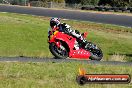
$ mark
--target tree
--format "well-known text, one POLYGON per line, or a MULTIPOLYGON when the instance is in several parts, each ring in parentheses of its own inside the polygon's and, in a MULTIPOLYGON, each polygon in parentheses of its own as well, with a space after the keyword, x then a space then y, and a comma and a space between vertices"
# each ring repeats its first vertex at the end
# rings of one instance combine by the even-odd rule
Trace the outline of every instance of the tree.
POLYGON ((129 6, 129 5, 131 1, 129 0, 100 0, 99 3, 99 5, 104 5, 104 6, 108 4, 113 7, 122 7, 129 6))
POLYGON ((98 6, 99 5, 103 5, 104 6, 111 3, 111 0, 99 0, 98 6))
POLYGON ((71 4, 77 4, 81 2, 81 0, 65 0, 66 3, 71 4))
POLYGON ((60 3, 65 2, 65 0, 40 0, 38 1, 49 2, 55 2, 60 3))
POLYGON ((83 5, 98 5, 99 1, 100 0, 80 0, 80 3, 83 5))

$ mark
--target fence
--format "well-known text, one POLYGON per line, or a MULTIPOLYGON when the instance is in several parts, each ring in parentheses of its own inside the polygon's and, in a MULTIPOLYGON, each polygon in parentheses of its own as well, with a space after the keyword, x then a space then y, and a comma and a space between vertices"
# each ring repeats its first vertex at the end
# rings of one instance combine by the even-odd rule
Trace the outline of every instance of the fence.
POLYGON ((52 8, 59 8, 72 9, 80 9, 81 8, 81 4, 74 4, 60 3, 50 2, 44 3, 40 1, 34 1, 30 2, 31 6, 37 7, 41 7, 52 8))
POLYGON ((0 3, 5 4, 17 5, 21 5, 24 6, 28 4, 29 0, 0 0, 0 3))
POLYGON ((30 6, 36 7, 40 7, 51 8, 65 8, 68 9, 66 8, 71 9, 77 9, 81 8, 81 5, 79 4, 73 4, 61 3, 49 2, 45 3, 41 1, 36 1, 22 0, 0 0, 0 3, 5 4, 18 5, 27 6, 30 2, 30 6))
POLYGON ((30 5, 34 7, 39 7, 52 8, 65 8, 65 3, 61 3, 49 2, 45 3, 41 1, 32 1, 31 0, 30 5))

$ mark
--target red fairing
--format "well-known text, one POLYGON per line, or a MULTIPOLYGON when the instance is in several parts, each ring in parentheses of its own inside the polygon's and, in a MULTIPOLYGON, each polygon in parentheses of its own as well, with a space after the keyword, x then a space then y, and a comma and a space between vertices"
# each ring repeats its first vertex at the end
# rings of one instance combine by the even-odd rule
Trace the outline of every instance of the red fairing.
MULTIPOLYGON (((50 43, 54 42, 58 48, 59 46, 60 48, 60 43, 59 44, 58 40, 61 41, 60 40, 65 42, 68 46, 70 50, 69 53, 69 57, 72 58, 85 59, 89 59, 90 55, 90 52, 85 50, 81 48, 77 50, 74 49, 74 45, 76 40, 77 39, 73 37, 63 33, 64 32, 58 32, 56 33, 50 38, 49 43, 50 43)), ((85 38, 86 36, 88 34, 85 34, 85 38)))
POLYGON ((52 43, 50 42, 55 42, 56 44, 56 40, 61 40, 67 43, 70 49, 70 52, 74 47, 74 45, 76 38, 73 38, 73 37, 63 33, 64 32, 59 32, 57 33, 53 36, 49 42, 52 43))
POLYGON ((83 49, 78 49, 80 50, 73 50, 69 53, 69 57, 72 58, 77 58, 84 59, 88 59, 90 56, 90 52, 87 51, 83 49))

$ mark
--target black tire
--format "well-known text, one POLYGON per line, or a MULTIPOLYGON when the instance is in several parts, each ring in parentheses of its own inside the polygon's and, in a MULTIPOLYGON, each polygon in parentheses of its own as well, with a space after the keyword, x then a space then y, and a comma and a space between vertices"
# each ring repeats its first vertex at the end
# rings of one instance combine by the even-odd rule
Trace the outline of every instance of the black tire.
POLYGON ((98 55, 97 53, 95 54, 91 52, 90 51, 91 55, 90 58, 91 60, 95 60, 99 61, 103 58, 103 54, 101 49, 99 48, 94 51, 98 51, 98 55))
POLYGON ((96 45, 91 42, 87 42, 86 49, 87 50, 89 51, 91 55, 89 59, 94 60, 100 61, 102 59, 103 55, 102 50, 96 45))
POLYGON ((81 10, 85 10, 85 7, 81 7, 81 10))
POLYGON ((114 7, 114 12, 119 12, 119 8, 118 7, 114 7))
POLYGON ((63 46, 65 49, 65 55, 60 54, 60 53, 55 50, 55 46, 57 49, 57 45, 56 47, 55 43, 50 43, 49 46, 50 52, 54 55, 56 59, 66 59, 68 57, 68 53, 67 49, 63 46))

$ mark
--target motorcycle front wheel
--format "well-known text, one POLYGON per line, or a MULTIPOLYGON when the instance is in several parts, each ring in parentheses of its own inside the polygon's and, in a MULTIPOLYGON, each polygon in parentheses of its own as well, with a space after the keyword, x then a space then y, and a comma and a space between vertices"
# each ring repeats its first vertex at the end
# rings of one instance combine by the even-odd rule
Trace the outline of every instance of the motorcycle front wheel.
POLYGON ((50 43, 49 46, 50 52, 54 55, 56 59, 66 59, 68 56, 68 52, 66 48, 62 45, 60 45, 64 48, 62 49, 57 47, 55 43, 50 43))

